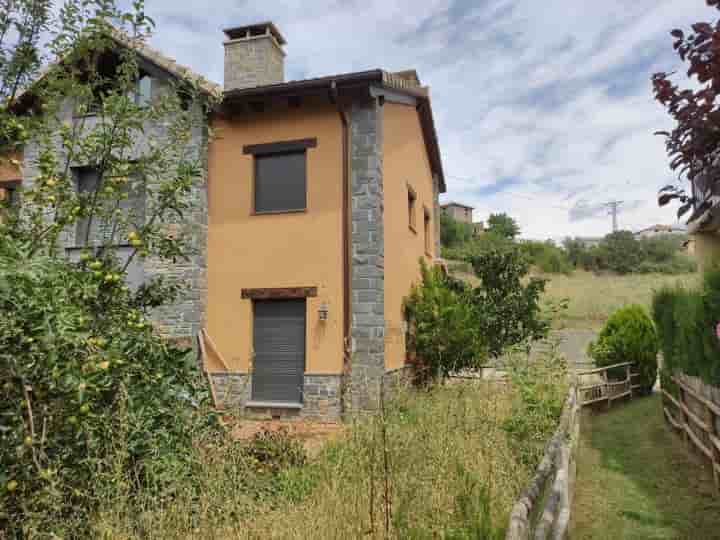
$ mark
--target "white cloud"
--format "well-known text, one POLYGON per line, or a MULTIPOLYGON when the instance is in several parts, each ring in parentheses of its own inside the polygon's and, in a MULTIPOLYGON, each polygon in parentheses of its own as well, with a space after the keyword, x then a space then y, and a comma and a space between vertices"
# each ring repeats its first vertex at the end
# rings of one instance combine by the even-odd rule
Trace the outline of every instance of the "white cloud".
POLYGON ((655 206, 656 188, 672 180, 662 140, 651 134, 670 125, 666 113, 653 101, 649 78, 654 71, 679 68, 668 32, 673 28, 713 17, 716 11, 706 8, 702 0, 607 0, 600 2, 569 0, 524 1, 488 0, 481 3, 474 0, 276 0, 214 0, 207 10, 198 10, 198 4, 159 0, 147 0, 147 10, 159 26, 153 44, 216 81, 222 82, 222 27, 273 19, 287 39, 286 77, 300 78, 379 67, 390 69, 416 68, 424 82, 430 84, 448 184, 448 197, 476 206, 475 219, 484 220, 490 212, 506 211, 518 219, 526 236, 534 238, 605 234, 610 228, 610 218, 600 215, 572 221, 570 212, 581 200, 592 206, 614 198, 628 201, 619 224, 633 228, 675 220, 674 211, 655 206))

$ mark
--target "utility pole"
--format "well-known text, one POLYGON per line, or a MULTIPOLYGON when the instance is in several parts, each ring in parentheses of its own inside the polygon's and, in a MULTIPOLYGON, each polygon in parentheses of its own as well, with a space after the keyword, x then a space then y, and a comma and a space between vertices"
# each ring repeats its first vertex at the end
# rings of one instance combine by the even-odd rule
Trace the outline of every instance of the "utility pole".
POLYGON ((617 218, 619 206, 623 204, 624 201, 613 200, 603 204, 609 208, 609 215, 612 215, 612 228, 613 232, 617 232, 618 228, 618 223, 617 218))

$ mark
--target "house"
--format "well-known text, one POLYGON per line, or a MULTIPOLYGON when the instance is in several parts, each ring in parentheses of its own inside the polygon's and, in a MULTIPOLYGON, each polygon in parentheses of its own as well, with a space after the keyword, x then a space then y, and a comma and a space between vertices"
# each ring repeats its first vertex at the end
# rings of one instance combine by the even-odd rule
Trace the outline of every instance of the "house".
POLYGON ((451 201, 440 206, 443 215, 446 215, 460 222, 471 224, 473 223, 473 218, 472 218, 474 207, 451 201))
MULTIPOLYGON (((185 344, 192 344, 202 327, 206 288, 206 231, 207 215, 205 170, 189 195, 194 209, 180 222, 165 221, 167 228, 175 234, 186 231, 191 233, 191 249, 195 252, 187 261, 165 262, 155 258, 134 257, 126 270, 129 286, 136 287, 149 278, 162 276, 180 277, 190 284, 189 292, 179 301, 156 310, 153 314, 155 325, 164 336, 185 344)), ((141 41, 133 39, 121 31, 110 28, 107 35, 113 46, 98 55, 99 68, 110 73, 117 68, 121 51, 130 49, 136 53, 139 66, 138 99, 152 100, 154 96, 173 88, 176 83, 191 82, 206 96, 221 94, 220 87, 141 41)), ((0 198, 19 204, 18 187, 31 188, 39 173, 38 162, 39 145, 31 142, 25 146, 21 155, 10 156, 0 164, 0 198)), ((86 227, 91 227, 88 236, 91 246, 101 244, 108 229, 97 222, 90 224, 80 219, 77 224, 62 231, 60 242, 68 257, 77 261, 85 245, 86 227)), ((163 144, 164 118, 143 126, 143 135, 135 142, 132 157, 136 158, 147 152, 151 141, 159 145, 163 144)), ((61 108, 60 122, 90 130, 102 120, 92 109, 81 116, 75 116, 73 105, 69 99, 61 108)), ((97 173, 91 164, 75 161, 69 164, 78 191, 93 189, 97 184, 97 173)), ((207 119, 203 117, 184 151, 206 162, 207 150, 207 119)), ((142 192, 133 192, 122 209, 149 216, 149 202, 142 192)), ((125 241, 119 241, 113 248, 120 261, 127 261, 134 248, 125 241)), ((24 90, 17 99, 18 107, 31 108, 34 97, 31 87, 24 90)), ((59 140, 57 154, 63 155, 59 140)), ((199 109, 197 115, 204 115, 199 109)), ((41 73, 40 80, 46 75, 41 73)))
POLYGON ((688 234, 685 228, 677 226, 657 224, 633 233, 638 238, 650 238, 663 235, 674 234, 688 234))
MULTIPOLYGON (((382 384, 389 384, 407 368, 403 300, 420 277, 420 259, 432 265, 439 256, 439 194, 445 192, 445 181, 429 95, 415 71, 391 72, 379 69, 285 82, 285 39, 272 22, 225 29, 223 89, 150 47, 113 34, 117 48, 130 47, 138 53, 144 88, 151 95, 170 81, 187 79, 196 82, 209 95, 221 95, 221 102, 206 118, 205 129, 199 129, 189 147, 208 165, 191 194, 193 210, 184 222, 169 225, 191 229, 195 253, 189 261, 163 264, 151 258, 133 261, 127 278, 136 285, 157 274, 179 276, 191 284, 188 296, 154 314, 156 324, 166 337, 196 341, 217 400, 224 405, 272 416, 287 415, 333 419, 348 411, 375 409, 382 384)), ((0 171, 4 197, 14 192, 17 184, 31 185, 37 174, 37 149, 29 144, 21 157, 22 167, 0 171)), ((62 240, 69 258, 78 257, 77 230, 68 230, 62 240)), ((83 163, 73 163, 78 189, 91 180, 92 168, 83 163)), ((153 126, 146 126, 147 140, 137 141, 140 149, 157 135, 153 126)), ((117 245, 118 256, 125 257, 126 245, 117 245)), ((142 209, 142 197, 132 203, 142 209)))
POLYGON ((383 380, 406 367, 404 298, 419 278, 419 259, 432 264, 439 253, 439 194, 446 190, 428 91, 413 70, 394 73, 378 69, 288 82, 284 81, 285 39, 272 22, 226 29, 223 104, 211 119, 214 137, 209 147, 208 284, 206 327, 204 335, 205 365, 221 401, 272 415, 288 413, 327 418, 338 417, 343 410, 373 409, 383 380))

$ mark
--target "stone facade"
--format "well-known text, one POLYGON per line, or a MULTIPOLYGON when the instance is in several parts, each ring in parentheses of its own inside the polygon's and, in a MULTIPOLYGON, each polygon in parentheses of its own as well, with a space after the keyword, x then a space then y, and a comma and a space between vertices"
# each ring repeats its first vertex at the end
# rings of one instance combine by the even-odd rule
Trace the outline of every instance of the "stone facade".
MULTIPOLYGON (((294 412, 295 415, 305 418, 328 419, 339 419, 342 413, 342 374, 313 374, 305 373, 303 387, 303 407, 294 412)), ((239 408, 254 416, 268 416, 273 413, 264 408, 254 409, 245 408, 246 404, 251 401, 252 393, 252 375, 244 373, 212 373, 211 379, 214 386, 215 394, 219 405, 228 408, 239 408)))
POLYGON ((351 220, 351 344, 351 361, 346 400, 348 411, 371 410, 377 408, 377 399, 382 377, 385 371, 384 350, 385 323, 384 316, 384 255, 383 210, 382 108, 377 99, 354 104, 350 112, 351 154, 351 189, 352 197, 351 220))
MULTIPOLYGON (((206 259, 207 241, 207 186, 206 182, 208 133, 206 121, 198 108, 191 140, 186 148, 180 150, 186 154, 190 151, 201 163, 201 176, 197 178, 189 196, 190 208, 181 221, 165 223, 168 233, 185 235, 190 238, 191 255, 188 260, 163 261, 150 257, 143 260, 136 256, 128 270, 128 282, 132 288, 153 277, 160 276, 178 280, 187 286, 177 302, 157 310, 153 315, 153 319, 162 335, 194 345, 194 338, 202 327, 207 285, 206 259)), ((129 158, 142 155, 150 144, 163 144, 167 129, 160 123, 144 126, 143 133, 136 136, 129 158)), ((39 173, 37 163, 40 150, 38 145, 31 142, 24 148, 23 181, 24 189, 30 189, 39 173)), ((77 229, 74 224, 61 232, 59 240, 60 248, 65 250, 70 259, 75 260, 79 257, 84 240, 77 237, 77 229)), ((72 103, 68 101, 61 109, 61 122, 82 122, 84 131, 88 132, 96 126, 101 119, 96 116, 74 117, 72 103)), ((152 96, 158 96, 169 89, 168 80, 153 78, 152 83, 152 96)), ((135 249, 120 242, 113 248, 121 261, 125 261, 135 249)), ((102 245, 105 231, 102 226, 92 227, 90 245, 102 245)), ((151 212, 151 202, 143 195, 134 203, 147 219, 151 212)), ((78 170, 89 165, 85 163, 75 162, 70 164, 73 170, 78 170)), ((60 162, 65 158, 58 140, 56 153, 60 162)))
POLYGON ((225 90, 239 89, 279 83, 284 82, 284 51, 273 35, 262 35, 228 40, 224 43, 225 47, 224 78, 225 90))

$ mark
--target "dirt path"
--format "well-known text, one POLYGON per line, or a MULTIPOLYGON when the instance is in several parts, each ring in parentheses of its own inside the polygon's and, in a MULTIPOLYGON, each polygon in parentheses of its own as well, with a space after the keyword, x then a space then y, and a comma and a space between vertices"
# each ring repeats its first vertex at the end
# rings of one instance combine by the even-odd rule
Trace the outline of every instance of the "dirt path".
POLYGON ((578 472, 571 527, 570 540, 605 540, 690 539, 705 540, 720 539, 720 497, 715 496, 712 476, 704 461, 688 449, 684 441, 669 428, 662 417, 660 399, 654 396, 616 405, 609 413, 587 414, 583 417, 583 425, 578 460, 578 472))

